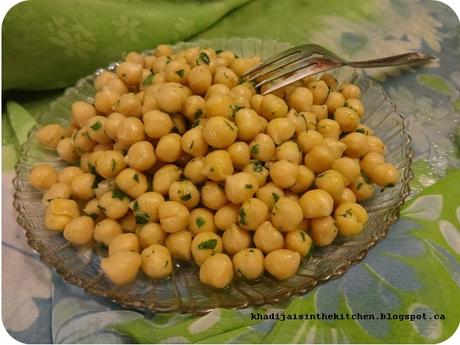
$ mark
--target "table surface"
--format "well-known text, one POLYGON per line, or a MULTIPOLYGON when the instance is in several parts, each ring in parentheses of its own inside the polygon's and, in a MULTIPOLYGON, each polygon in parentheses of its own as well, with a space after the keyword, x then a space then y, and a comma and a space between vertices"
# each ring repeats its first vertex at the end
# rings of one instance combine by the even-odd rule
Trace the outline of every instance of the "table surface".
POLYGON ((4 88, 22 91, 6 91, 6 99, 21 103, 29 112, 23 112, 12 104, 2 115, 3 133, 2 255, 3 263, 3 322, 9 333, 18 340, 28 343, 63 343, 102 342, 106 343, 141 342, 294 342, 439 342, 452 334, 460 319, 460 193, 453 193, 458 189, 460 160, 455 142, 460 119, 460 25, 455 15, 447 6, 431 1, 372 0, 367 2, 334 0, 324 3, 291 0, 282 2, 233 0, 200 3, 196 1, 179 2, 115 1, 98 2, 85 0, 71 6, 55 0, 38 0, 16 6, 4 20, 4 88), (23 230, 16 224, 13 206, 12 169, 20 143, 25 140, 27 129, 34 125, 39 113, 63 90, 43 91, 70 85, 78 78, 118 58, 121 51, 142 50, 163 42, 215 37, 253 37, 286 41, 295 44, 311 42, 323 45, 349 59, 366 59, 411 50, 423 50, 438 57, 437 61, 421 68, 365 70, 364 74, 379 81, 405 118, 415 154, 413 169, 415 174, 410 201, 406 203, 400 220, 392 226, 386 239, 373 248, 362 262, 354 266, 342 277, 317 288, 306 296, 294 298, 279 305, 257 308, 260 314, 283 312, 287 315, 307 313, 376 313, 446 315, 446 320, 338 320, 325 321, 303 320, 284 321, 270 320, 251 320, 252 307, 241 311, 216 310, 201 318, 178 314, 152 315, 134 310, 126 310, 109 301, 88 296, 78 288, 69 285, 39 260, 38 255, 27 246, 23 230), (39 29, 36 18, 46 25, 39 29), (112 323, 118 325, 117 332, 111 327, 112 323))

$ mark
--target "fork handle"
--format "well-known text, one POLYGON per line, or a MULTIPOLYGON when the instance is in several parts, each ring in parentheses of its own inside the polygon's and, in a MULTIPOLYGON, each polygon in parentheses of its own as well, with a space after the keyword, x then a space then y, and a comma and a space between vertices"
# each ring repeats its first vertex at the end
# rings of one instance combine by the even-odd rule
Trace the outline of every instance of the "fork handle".
POLYGON ((392 56, 376 59, 363 61, 351 62, 345 64, 352 67, 361 68, 384 67, 401 65, 419 63, 425 63, 435 58, 427 53, 419 52, 410 52, 408 53, 392 56))

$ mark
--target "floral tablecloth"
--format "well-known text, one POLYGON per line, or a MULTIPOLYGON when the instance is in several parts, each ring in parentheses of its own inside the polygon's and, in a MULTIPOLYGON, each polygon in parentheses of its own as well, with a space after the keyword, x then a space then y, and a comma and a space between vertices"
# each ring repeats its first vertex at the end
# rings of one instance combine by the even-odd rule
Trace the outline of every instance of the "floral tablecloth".
POLYGON ((28 343, 105 343, 142 342, 271 343, 420 342, 433 343, 448 338, 457 327, 460 319, 460 161, 456 144, 460 115, 460 28, 458 18, 447 6, 433 1, 374 0, 365 2, 357 0, 302 1, 238 0, 207 1, 83 0, 37 0, 16 5, 3 22, 3 76, 4 98, 9 101, 2 115, 3 173, 2 269, 3 283, 3 322, 9 333, 18 340, 28 343), (38 255, 27 246, 23 230, 16 224, 11 181, 19 146, 47 104, 78 78, 118 58, 123 51, 147 49, 161 43, 215 37, 253 37, 298 43, 319 43, 349 59, 366 59, 414 49, 422 49, 438 57, 437 61, 422 68, 366 70, 365 74, 379 81, 405 116, 415 153, 411 199, 404 206, 400 220, 392 226, 386 239, 373 248, 362 262, 354 266, 342 277, 319 287, 303 297, 296 297, 279 305, 236 311, 218 309, 203 317, 175 314, 152 314, 136 310, 126 310, 109 301, 88 296, 78 288, 69 285, 39 260, 38 255), (251 315, 292 318, 296 315, 318 312, 328 314, 377 314, 381 320, 281 320, 257 318, 251 315), (415 319, 424 313, 426 319, 415 319))

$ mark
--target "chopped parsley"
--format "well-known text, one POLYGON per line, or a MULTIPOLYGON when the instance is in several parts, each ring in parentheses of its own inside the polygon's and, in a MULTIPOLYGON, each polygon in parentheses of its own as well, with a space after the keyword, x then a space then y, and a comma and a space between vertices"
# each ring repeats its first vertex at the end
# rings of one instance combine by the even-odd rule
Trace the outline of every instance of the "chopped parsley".
POLYGON ((92 186, 93 189, 97 188, 99 183, 104 179, 98 175, 96 175, 94 180, 92 186))
POLYGON ((272 191, 272 196, 274 200, 275 204, 280 198, 280 197, 277 193, 273 192, 272 191))
POLYGON ((302 231, 300 231, 300 234, 302 238, 302 241, 305 242, 305 233, 302 231))
POLYGON ((244 107, 237 104, 231 104, 230 106, 232 113, 231 112, 231 117, 234 118, 236 114, 239 110, 243 109, 244 107))
POLYGON ((93 212, 94 213, 87 214, 86 212, 85 214, 93 219, 93 220, 97 218, 98 216, 98 214, 97 214, 93 212))
POLYGON ((120 190, 119 189, 115 189, 113 190, 112 191, 112 198, 116 198, 121 200, 125 200, 123 199, 128 198, 126 194, 120 190))
POLYGON ((92 163, 88 163, 88 169, 91 174, 96 175, 96 168, 92 163))
POLYGON ((132 179, 138 183, 139 183, 139 176, 136 172, 136 174, 134 174, 132 178, 134 178, 132 179))
POLYGON ((196 120, 192 123, 192 124, 191 128, 195 128, 196 127, 200 124, 200 120, 198 119, 196 120))
POLYGON ((194 140, 192 140, 189 146, 189 149, 192 149, 194 144, 194 140))
POLYGON ((168 64, 172 62, 173 61, 171 57, 169 56, 166 57, 167 61, 166 59, 166 64, 168 64))
POLYGON ((264 166, 262 162, 257 160, 255 161, 253 161, 253 171, 256 172, 262 172, 264 170, 264 166))
POLYGON ((192 197, 191 193, 187 193, 189 194, 185 194, 181 196, 181 201, 187 201, 191 199, 192 197))
POLYGON ((184 69, 181 69, 174 72, 180 77, 183 78, 184 76, 184 69))
POLYGON ((245 187, 245 189, 252 189, 253 188, 252 184, 246 184, 245 187))
POLYGON ((198 228, 200 228, 205 225, 206 222, 204 218, 200 216, 198 216, 195 221, 196 224, 198 228))
POLYGON ((135 212, 139 210, 139 207, 137 199, 136 201, 134 201, 133 205, 133 209, 135 212))
POLYGON ((216 54, 219 54, 224 51, 222 49, 218 49, 216 50, 215 51, 216 54))
POLYGON ((243 208, 240 208, 239 213, 239 223, 243 225, 247 225, 246 213, 245 212, 243 208))
POLYGON ((357 191, 358 190, 363 186, 363 182, 359 182, 356 187, 357 191))
POLYGON ((361 174, 367 184, 370 184, 371 180, 367 174, 363 171, 362 170, 361 174))
POLYGON ((346 218, 352 218, 353 215, 351 209, 347 209, 346 211, 342 216, 346 218))
POLYGON ((166 260, 164 266, 165 269, 168 265, 169 264, 169 260, 166 260))
POLYGON ((102 242, 96 242, 96 246, 99 248, 104 250, 108 249, 108 246, 102 242))
POLYGON ((151 85, 153 81, 154 76, 155 74, 153 73, 151 73, 144 79, 143 84, 144 85, 151 85))
POLYGON ((386 185, 385 188, 389 187, 393 187, 396 185, 394 183, 390 183, 386 185))
POLYGON ((149 215, 147 213, 143 212, 139 212, 135 214, 136 224, 144 224, 148 223, 149 219, 149 215))
POLYGON ((205 249, 215 249, 215 248, 217 244, 217 239, 209 239, 209 240, 202 242, 198 245, 198 249, 202 250, 205 249))
POLYGON ((99 205, 97 205, 97 207, 101 212, 105 212, 107 210, 105 208, 99 205))
POLYGON ((230 128, 230 130, 234 131, 235 129, 229 122, 225 121, 224 121, 226 125, 230 128))
POLYGON ((208 55, 204 52, 201 52, 196 60, 197 64, 199 64, 199 60, 200 60, 204 63, 208 65, 210 65, 211 60, 210 59, 208 55))
POLYGON ((252 252, 250 253, 254 252, 254 249, 249 249, 249 252, 252 252))
POLYGON ((100 121, 96 121, 92 126, 89 127, 94 130, 95 131, 96 131, 102 128, 102 123, 100 121))
POLYGON ((368 132, 363 128, 357 128, 355 132, 361 133, 367 135, 368 135, 368 132))
POLYGON ((259 144, 256 144, 252 146, 250 150, 250 153, 254 155, 258 155, 259 153, 259 144))
POLYGON ((194 119, 198 119, 202 117, 201 116, 203 115, 203 113, 202 109, 197 109, 195 113, 194 114, 194 119))
POLYGON ((115 159, 112 159, 111 162, 111 169, 112 173, 114 171, 116 167, 116 163, 115 159))

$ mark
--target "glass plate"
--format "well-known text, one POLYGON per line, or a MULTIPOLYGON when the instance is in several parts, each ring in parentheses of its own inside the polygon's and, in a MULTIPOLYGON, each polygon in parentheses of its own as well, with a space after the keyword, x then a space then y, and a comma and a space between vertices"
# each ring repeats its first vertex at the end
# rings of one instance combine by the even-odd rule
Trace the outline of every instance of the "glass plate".
MULTIPOLYGON (((15 193, 14 206, 19 213, 18 222, 26 231, 28 244, 40 254, 41 259, 55 269, 69 283, 83 288, 89 294, 106 297, 126 307, 147 309, 159 312, 205 313, 217 307, 241 308, 253 305, 272 304, 282 301, 293 295, 304 295, 317 286, 342 275, 355 263, 361 260, 372 246, 385 237, 389 227, 399 217, 399 208, 409 193, 409 182, 413 176, 410 167, 412 155, 410 144, 411 139, 406 131, 403 118, 386 96, 382 88, 371 81, 361 77, 352 69, 345 68, 335 71, 339 83, 354 82, 362 88, 362 100, 366 110, 363 122, 370 126, 387 146, 386 160, 396 165, 401 175, 401 182, 393 188, 376 189, 375 197, 365 203, 370 216, 363 233, 351 238, 338 238, 328 247, 315 249, 311 256, 303 260, 296 275, 285 281, 278 281, 267 275, 254 283, 236 279, 227 289, 219 290, 204 285, 199 281, 197 267, 190 263, 175 262, 172 277, 162 280, 153 280, 140 273, 138 279, 130 285, 117 287, 106 278, 101 269, 98 250, 90 248, 75 249, 63 238, 62 234, 46 230, 43 222, 44 208, 41 202, 42 192, 31 187, 27 181, 28 172, 33 165, 44 161, 59 169, 67 165, 54 152, 39 145, 35 138, 35 133, 43 124, 56 123, 66 125, 70 122, 72 102, 79 100, 92 102, 94 93, 92 82, 101 69, 77 82, 75 86, 67 89, 64 94, 51 104, 48 111, 43 114, 39 123, 29 134, 29 139, 24 145, 16 168, 17 176, 14 181, 15 193)), ((258 55, 265 59, 289 47, 288 43, 235 38, 179 43, 174 48, 179 50, 196 45, 218 49, 230 49, 240 56, 258 55)), ((113 62, 107 69, 112 70, 118 65, 113 62)))

